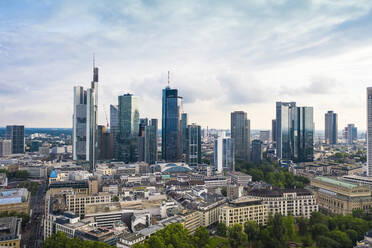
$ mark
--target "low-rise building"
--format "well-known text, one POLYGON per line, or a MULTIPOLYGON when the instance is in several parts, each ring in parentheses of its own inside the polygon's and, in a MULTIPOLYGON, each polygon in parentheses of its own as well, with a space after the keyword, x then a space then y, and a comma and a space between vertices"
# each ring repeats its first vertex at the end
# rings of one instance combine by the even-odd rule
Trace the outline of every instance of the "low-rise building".
POLYGON ((268 220, 269 212, 268 207, 264 204, 262 200, 252 197, 243 197, 232 201, 230 201, 228 205, 224 206, 220 209, 219 222, 226 224, 226 226, 231 226, 235 224, 243 224, 248 221, 253 221, 261 225, 266 225, 268 220))
POLYGON ((228 173, 228 174, 231 178, 231 183, 233 184, 240 185, 244 185, 242 186, 248 185, 251 181, 252 183, 252 176, 249 175, 241 172, 235 171, 231 172, 228 173))
POLYGON ((181 222, 186 229, 192 234, 196 231, 195 230, 201 226, 202 226, 202 216, 201 212, 197 211, 188 211, 190 212, 185 212, 180 214, 181 217, 183 217, 183 221, 181 222))
POLYGON ((26 188, 16 188, 12 189, 1 189, 0 192, 0 213, 3 212, 9 212, 16 211, 14 212, 29 214, 30 206, 30 194, 26 188))
POLYGON ((202 219, 202 226, 203 226, 207 227, 218 222, 219 221, 220 211, 222 207, 226 204, 226 200, 225 199, 221 199, 213 202, 208 202, 199 206, 198 205, 198 209, 201 213, 202 219))
POLYGON ((311 191, 304 189, 276 189, 272 190, 260 189, 249 191, 249 195, 253 196, 263 201, 267 206, 272 216, 278 213, 284 216, 291 215, 295 217, 300 217, 310 218, 312 212, 318 211, 318 207, 315 196, 311 191))
POLYGON ((0 157, 4 156, 8 156, 12 154, 12 141, 10 140, 0 140, 0 157))
POLYGON ((21 236, 21 224, 22 220, 21 218, 13 217, 2 217, 4 218, 0 218, 0 247, 20 248, 21 236))
POLYGON ((372 207, 372 203, 371 190, 368 186, 363 186, 353 183, 352 183, 339 179, 318 176, 311 180, 311 185, 314 189, 314 193, 319 206, 337 214, 351 214, 354 209, 368 209, 372 207))

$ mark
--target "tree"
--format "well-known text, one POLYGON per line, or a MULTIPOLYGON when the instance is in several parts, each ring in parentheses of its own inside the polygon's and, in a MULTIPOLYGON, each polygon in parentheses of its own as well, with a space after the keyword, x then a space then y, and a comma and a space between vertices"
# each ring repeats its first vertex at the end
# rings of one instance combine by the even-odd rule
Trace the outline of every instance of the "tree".
POLYGON ((329 232, 327 236, 332 239, 339 243, 341 248, 345 248, 352 247, 352 242, 351 240, 346 233, 338 230, 334 230, 330 232, 329 232))
POLYGON ((221 188, 221 194, 226 197, 227 195, 227 188, 228 187, 224 186, 222 187, 221 188))
POLYGON ((328 233, 329 231, 327 226, 323 224, 320 223, 318 224, 313 225, 311 231, 313 239, 315 239, 320 235, 324 235, 328 233))
POLYGON ((296 230, 295 229, 294 219, 293 216, 289 215, 289 216, 283 218, 283 222, 285 230, 285 240, 292 240, 295 235, 296 230))
POLYGON ((67 248, 74 247, 95 248, 109 248, 113 246, 111 246, 102 242, 99 242, 87 241, 76 238, 71 239, 67 238, 65 234, 61 232, 56 232, 58 233, 53 234, 45 240, 43 244, 43 248, 67 248))
POLYGON ((227 229, 226 225, 224 223, 220 222, 217 224, 216 233, 218 235, 224 237, 226 237, 227 229))
POLYGON ((321 235, 320 234, 317 238, 316 243, 318 248, 337 248, 341 247, 339 243, 332 239, 328 237, 321 235))
POLYGON ((243 231, 243 229, 241 225, 239 224, 234 224, 232 227, 228 228, 228 237, 231 248, 237 248, 244 247, 244 246, 247 242, 247 236, 243 231))
POLYGON ((306 235, 308 232, 308 220, 302 217, 298 218, 296 220, 298 226, 299 234, 302 236, 306 235))
POLYGON ((353 243, 354 245, 358 240, 358 234, 355 230, 351 229, 347 229, 349 230, 346 230, 346 233, 350 239, 353 243))
POLYGON ((119 201, 119 197, 117 196, 113 196, 112 198, 113 202, 118 202, 119 201))
POLYGON ((252 221, 249 221, 244 224, 244 231, 247 235, 248 241, 249 241, 251 245, 256 241, 259 239, 260 232, 260 228, 259 227, 256 223, 252 221))
POLYGON ((198 228, 197 228, 194 234, 194 239, 196 246, 201 248, 206 246, 208 244, 209 238, 209 233, 206 227, 200 227, 198 228))

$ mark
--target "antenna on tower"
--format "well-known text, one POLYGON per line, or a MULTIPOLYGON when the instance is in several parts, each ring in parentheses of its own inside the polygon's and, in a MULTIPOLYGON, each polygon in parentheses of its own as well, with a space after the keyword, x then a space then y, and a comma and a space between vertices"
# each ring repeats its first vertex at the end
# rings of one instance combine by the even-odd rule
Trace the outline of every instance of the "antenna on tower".
POLYGON ((93 53, 93 68, 95 68, 95 53, 93 53))
POLYGON ((170 71, 168 71, 168 88, 170 84, 170 71))

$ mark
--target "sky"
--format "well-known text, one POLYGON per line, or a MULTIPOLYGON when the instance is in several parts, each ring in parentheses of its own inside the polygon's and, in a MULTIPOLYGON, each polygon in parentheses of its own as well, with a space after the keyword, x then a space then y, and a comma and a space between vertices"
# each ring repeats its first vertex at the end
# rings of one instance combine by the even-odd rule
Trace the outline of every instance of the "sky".
POLYGON ((372 86, 372 1, 368 0, 315 0, 311 1, 301 0, 232 0, 228 1, 206 0, 168 0, 119 1, 83 0, 60 1, 44 0, 1 0, 0 6, 0 126, 22 124, 28 127, 72 127, 73 87, 77 85, 89 87, 92 79, 92 54, 95 53, 96 63, 100 70, 99 95, 99 124, 106 124, 105 110, 109 118, 109 104, 117 104, 117 96, 128 92, 140 96, 140 117, 161 118, 161 91, 167 84, 167 72, 170 71, 170 87, 179 89, 179 93, 184 99, 183 110, 189 114, 190 121, 211 128, 230 128, 230 112, 238 110, 246 111, 251 122, 251 129, 271 129, 271 120, 275 118, 275 101, 295 101, 300 106, 313 106, 315 127, 318 131, 324 129, 324 113, 330 109, 338 113, 340 130, 349 123, 355 123, 359 130, 366 129, 366 87, 372 86))

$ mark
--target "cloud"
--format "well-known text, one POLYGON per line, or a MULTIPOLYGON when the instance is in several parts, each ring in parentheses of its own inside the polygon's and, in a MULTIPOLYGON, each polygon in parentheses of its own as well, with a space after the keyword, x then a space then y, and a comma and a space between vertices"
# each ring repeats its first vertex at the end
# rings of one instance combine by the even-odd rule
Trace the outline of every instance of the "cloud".
POLYGON ((336 82, 336 80, 330 78, 322 77, 316 76, 318 77, 312 77, 309 84, 304 85, 299 87, 297 86, 290 87, 286 86, 282 86, 279 90, 279 94, 277 95, 297 96, 304 95, 329 95, 335 93, 335 91, 340 89, 339 88, 340 84, 336 82))

